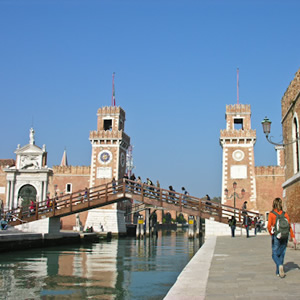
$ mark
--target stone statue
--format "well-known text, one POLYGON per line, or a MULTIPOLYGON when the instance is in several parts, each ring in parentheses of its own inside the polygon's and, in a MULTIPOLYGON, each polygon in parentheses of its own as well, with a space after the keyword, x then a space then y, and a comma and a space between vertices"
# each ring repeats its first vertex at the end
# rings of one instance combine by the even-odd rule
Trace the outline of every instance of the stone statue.
POLYGON ((33 128, 32 129, 31 127, 30 132, 29 138, 30 137, 29 143, 32 145, 36 144, 35 143, 35 141, 34 136, 35 132, 33 128))

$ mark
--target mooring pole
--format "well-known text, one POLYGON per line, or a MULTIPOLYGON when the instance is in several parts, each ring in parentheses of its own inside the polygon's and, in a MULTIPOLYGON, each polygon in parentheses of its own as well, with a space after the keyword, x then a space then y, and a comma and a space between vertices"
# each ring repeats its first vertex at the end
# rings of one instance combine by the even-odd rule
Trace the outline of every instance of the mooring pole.
POLYGON ((189 225, 188 230, 188 238, 194 238, 195 233, 194 230, 194 218, 193 216, 189 216, 188 221, 189 225))

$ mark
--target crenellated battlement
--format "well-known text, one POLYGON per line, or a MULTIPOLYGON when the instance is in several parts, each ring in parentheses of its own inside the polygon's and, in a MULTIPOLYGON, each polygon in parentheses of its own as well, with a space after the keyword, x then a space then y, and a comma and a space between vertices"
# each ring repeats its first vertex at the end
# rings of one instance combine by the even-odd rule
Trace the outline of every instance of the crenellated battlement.
POLYGON ((89 138, 90 140, 99 139, 121 139, 129 143, 130 139, 128 135, 121 130, 116 131, 102 130, 100 131, 90 131, 90 135, 89 138))
POLYGON ((258 176, 270 176, 279 175, 284 176, 284 168, 280 166, 256 166, 255 169, 255 175, 258 176))
POLYGON ((90 175, 91 166, 53 166, 52 168, 55 175, 62 174, 79 175, 90 175))
POLYGON ((106 106, 98 109, 97 114, 98 115, 119 115, 123 118, 125 118, 125 112, 121 107, 117 106, 106 106))
POLYGON ((251 106, 248 104, 236 104, 232 105, 226 105, 226 114, 251 114, 251 106))

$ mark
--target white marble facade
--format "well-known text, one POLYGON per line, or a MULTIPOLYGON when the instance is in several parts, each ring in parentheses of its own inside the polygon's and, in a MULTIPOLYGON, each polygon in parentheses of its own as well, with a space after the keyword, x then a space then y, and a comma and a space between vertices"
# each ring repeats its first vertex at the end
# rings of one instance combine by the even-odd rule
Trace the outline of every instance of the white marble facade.
POLYGON ((47 192, 48 188, 49 176, 52 172, 52 170, 46 166, 47 154, 45 145, 41 148, 35 145, 34 135, 34 131, 31 127, 30 132, 29 144, 22 147, 18 146, 16 152, 16 166, 4 169, 7 175, 7 187, 6 208, 11 209, 20 206, 20 201, 19 192, 22 187, 29 186, 36 192, 36 201, 40 202, 46 199, 47 192))

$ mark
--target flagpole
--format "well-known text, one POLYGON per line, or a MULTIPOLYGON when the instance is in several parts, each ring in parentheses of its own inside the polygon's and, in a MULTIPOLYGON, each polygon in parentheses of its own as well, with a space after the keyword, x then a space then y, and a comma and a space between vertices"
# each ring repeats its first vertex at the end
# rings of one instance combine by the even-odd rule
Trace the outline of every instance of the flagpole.
POLYGON ((239 68, 237 68, 237 104, 239 104, 239 68))
POLYGON ((116 105, 115 100, 115 95, 114 80, 115 72, 113 72, 112 79, 112 101, 111 105, 114 106, 116 105))

